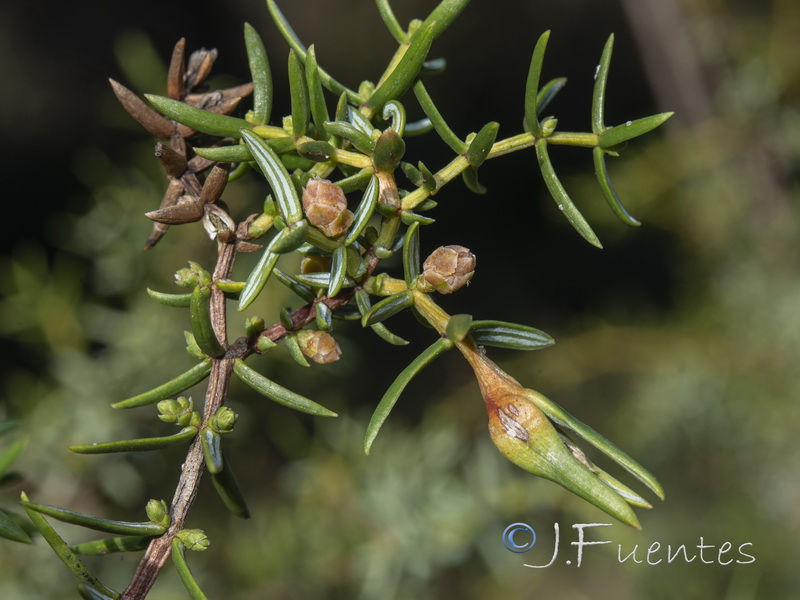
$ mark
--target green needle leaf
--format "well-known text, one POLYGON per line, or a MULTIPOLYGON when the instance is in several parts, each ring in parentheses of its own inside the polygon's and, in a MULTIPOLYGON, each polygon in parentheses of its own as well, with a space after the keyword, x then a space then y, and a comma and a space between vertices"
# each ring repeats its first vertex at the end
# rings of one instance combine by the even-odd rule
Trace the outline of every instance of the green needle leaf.
POLYGON ((191 301, 192 295, 191 293, 183 294, 162 293, 148 288, 147 291, 148 295, 159 303, 166 306, 184 308, 189 307, 191 301))
POLYGON ((367 101, 367 106, 375 111, 380 111, 388 101, 400 98, 408 89, 417 77, 427 56, 434 38, 437 32, 438 24, 434 21, 430 21, 419 28, 411 38, 410 45, 391 73, 373 93, 367 101))
MULTIPOLYGON (((300 274, 296 274, 296 279, 302 283, 314 288, 329 288, 330 284, 331 276, 329 272, 314 272, 316 273, 300 274)), ((342 287, 354 287, 356 282, 347 276, 342 283, 342 287)))
POLYGON ((458 314, 452 316, 449 320, 446 326, 446 332, 447 338, 454 342, 460 342, 469 334, 473 323, 471 315, 465 314, 458 314))
POLYGON ((14 442, 0 454, 0 477, 2 477, 12 466, 24 449, 27 443, 27 438, 20 438, 14 442))
MULTIPOLYGON (((240 295, 238 310, 241 311, 247 308, 258 296, 272 273, 280 255, 271 251, 269 245, 264 251, 258 263, 249 276, 245 284, 245 287, 240 295)), ((284 231, 289 232, 288 227, 272 240, 277 240, 284 231)))
POLYGON ((301 350, 296 334, 290 334, 283 340, 286 348, 293 360, 301 366, 306 367, 310 367, 310 364, 301 350))
POLYGON ((229 461, 225 461, 222 456, 220 461, 224 462, 224 468, 220 471, 216 473, 211 473, 212 482, 218 494, 223 502, 230 512, 239 518, 246 519, 250 518, 250 513, 244 497, 229 461))
POLYGON ((175 568, 184 586, 192 600, 207 600, 207 596, 203 592, 196 581, 185 559, 184 552, 184 546, 177 537, 172 539, 172 557, 175 568))
POLYGON ((482 165, 488 156, 498 134, 499 126, 498 122, 489 122, 475 136, 470 144, 466 154, 467 159, 471 167, 476 168, 482 165))
POLYGON ((542 138, 542 132, 538 117, 538 112, 539 84, 545 51, 550 34, 549 30, 542 34, 538 40, 533 52, 526 83, 524 109, 525 113, 525 120, 529 132, 537 138, 542 138))
POLYGON ((470 333, 477 344, 481 345, 520 350, 535 350, 545 348, 554 344, 555 340, 548 334, 536 328, 509 322, 488 320, 481 320, 472 322, 470 333))
POLYGON ((12 518, 4 511, 0 509, 0 537, 14 541, 23 543, 32 544, 33 542, 28 533, 12 518))
POLYGON ((271 381, 248 366, 239 358, 234 363, 234 371, 239 378, 250 387, 264 396, 280 404, 296 410, 317 416, 337 416, 337 414, 314 402, 271 381))
POLYGON ((214 113, 194 107, 174 99, 152 94, 145 94, 146 99, 161 113, 174 120, 200 132, 219 137, 233 137, 237 139, 241 137, 241 131, 250 129, 251 125, 245 120, 225 115, 214 113))
POLYGON ((244 28, 245 43, 253 85, 253 109, 252 122, 257 125, 266 125, 269 121, 272 105, 272 93, 273 95, 271 72, 267 55, 261 38, 257 32, 249 23, 245 23, 244 28))
POLYGON ((381 399, 372 416, 365 435, 364 446, 365 453, 369 454, 372 445, 378 433, 406 386, 420 371, 441 354, 454 346, 453 342, 445 338, 440 338, 409 364, 398 376, 381 399))
POLYGON ((472 167, 467 167, 462 173, 462 179, 468 189, 476 194, 485 194, 487 190, 486 187, 481 184, 478 178, 478 170, 472 167))
POLYGON ((290 89, 291 103, 292 125, 293 136, 297 138, 305 135, 308 129, 309 117, 309 103, 308 92, 303 65, 297 56, 294 50, 290 50, 288 62, 288 70, 290 89))
MULTIPOLYGON (((370 326, 371 330, 382 339, 393 345, 401 346, 409 343, 408 341, 394 334, 390 331, 381 323, 377 323, 370 326)), ((369 312, 371 305, 368 292, 360 288, 355 294, 356 303, 359 311, 362 317, 369 312)))
POLYGON ((197 428, 193 426, 187 426, 176 434, 168 436, 115 441, 111 442, 69 446, 70 451, 80 454, 100 454, 107 453, 148 451, 157 450, 186 443, 192 440, 197 434, 197 428))
POLYGON ((29 518, 58 557, 76 577, 82 583, 103 593, 112 598, 118 598, 119 594, 107 588, 93 575, 89 572, 80 560, 42 515, 35 510, 25 505, 30 504, 24 491, 21 495, 22 503, 29 518))
POLYGON ((369 136, 347 121, 340 121, 325 121, 324 126, 326 131, 338 137, 350 141, 354 148, 364 154, 371 154, 374 149, 374 143, 369 136))
POLYGON ((366 185, 374 175, 374 170, 370 167, 362 169, 353 175, 352 175, 335 182, 342 190, 346 194, 350 193, 356 190, 364 190, 366 185))
POLYGON ((433 124, 429 118, 423 118, 406 124, 403 135, 406 137, 419 136, 427 133, 434 129, 433 124))
POLYGON ((362 317, 362 326, 365 327, 378 323, 391 317, 414 304, 413 294, 411 290, 405 290, 383 299, 372 307, 368 313, 362 317))
MULTIPOLYGON (((253 156, 249 148, 245 145, 234 145, 218 147, 198 148, 194 148, 195 153, 200 156, 207 159, 219 162, 225 162, 240 163, 253 160, 253 156)), ((275 138, 282 142, 284 138, 275 138)), ((275 140, 268 140, 271 142, 275 140)))
MULTIPOLYGON (((352 106, 347 106, 347 121, 367 136, 371 136, 375 128, 369 119, 368 119, 352 106)), ((338 114, 337 119, 338 121, 338 114)))
POLYGON ((319 330, 324 331, 330 331, 332 327, 332 321, 333 317, 331 309, 323 302, 318 302, 314 304, 315 316, 315 322, 319 330))
POLYGON ((133 522, 109 520, 71 511, 63 508, 32 502, 25 497, 21 503, 30 517, 31 512, 44 514, 61 521, 99 531, 124 535, 143 535, 158 536, 166 532, 167 527, 151 522, 133 522))
POLYGON ((408 41, 408 35, 402 28, 394 14, 388 0, 376 0, 377 8, 382 19, 383 20, 392 36, 401 44, 408 41))
POLYGON ((79 583, 77 587, 79 594, 85 600, 114 600, 120 596, 117 592, 112 592, 113 595, 109 595, 93 587, 83 583, 79 583))
POLYGON ((316 299, 316 295, 311 288, 301 283, 297 280, 279 269, 275 268, 273 273, 278 280, 305 301, 311 303, 316 299))
POLYGON ((635 120, 603 131, 599 136, 599 145, 603 148, 611 148, 629 140, 642 135, 654 129, 659 126, 672 116, 675 112, 665 112, 635 120))
POLYGON ((361 201, 355 211, 353 223, 347 235, 344 240, 344 245, 349 246, 354 243, 366 227, 371 217, 375 210, 379 196, 379 187, 377 177, 373 174, 370 179, 361 201))
POLYGON ((201 433, 201 443, 205 462, 207 470, 211 473, 218 473, 222 471, 224 465, 221 447, 221 435, 217 432, 207 426, 201 433))
POLYGON ((182 392, 203 380, 208 376, 211 370, 211 359, 205 359, 186 372, 171 380, 166 383, 151 390, 125 400, 112 404, 112 408, 133 408, 153 404, 159 401, 176 395, 182 392))
POLYGON ((336 296, 342 288, 347 274, 347 263, 346 246, 340 246, 333 250, 330 273, 330 279, 327 296, 332 298, 336 296))
POLYGON ((211 289, 206 286, 198 285, 193 289, 190 305, 190 320, 192 327, 192 332, 196 342, 201 351, 206 355, 212 357, 219 357, 225 355, 225 350, 217 338, 213 329, 211 321, 210 307, 211 289))
POLYGON ((615 478, 594 464, 590 463, 595 475, 624 499, 627 503, 638 507, 651 509, 652 505, 639 495, 615 478))
POLYGON ((285 254, 294 251, 305 243, 308 236, 309 229, 307 219, 302 219, 283 229, 275 241, 269 244, 269 251, 276 254, 285 254))
POLYGON ((432 124, 433 128, 441 138, 455 153, 462 154, 467 150, 467 146, 452 130, 447 124, 433 102, 423 83, 418 80, 414 85, 413 90, 418 101, 423 111, 432 124))
POLYGON ((627 454, 606 438, 587 425, 577 419, 557 404, 539 393, 529 391, 528 396, 549 418, 562 427, 574 432, 621 466, 649 488, 660 498, 664 498, 663 488, 653 475, 627 454))
POLYGON ((297 191, 286 169, 275 152, 261 137, 250 131, 243 130, 241 134, 252 153, 255 160, 264 174, 273 191, 281 214, 289 225, 303 218, 302 208, 297 191))
POLYGON ((537 96, 537 107, 538 115, 541 116, 543 111, 567 83, 567 79, 562 77, 551 80, 541 88, 537 96))
POLYGON ((120 552, 133 552, 146 549, 155 536, 119 536, 86 542, 72 546, 71 550, 77 554, 94 556, 120 552))
POLYGON ((605 156, 606 152, 600 147, 593 148, 593 156, 596 175, 603 195, 608 204, 616 216, 624 223, 631 226, 638 226, 642 224, 631 215, 622 204, 611 183, 605 160, 605 156))
POLYGON ((595 77, 595 81, 592 100, 592 132, 599 136, 605 129, 604 118, 605 95, 610 63, 614 41, 614 35, 611 33, 604 47, 595 77))
POLYGON ((408 229, 405 235, 403 247, 403 260, 404 276, 407 286, 411 287, 416 281, 420 274, 420 259, 419 236, 419 223, 415 222, 408 229))
POLYGON ((420 29, 427 26, 434 25, 433 37, 435 38, 442 34, 466 7, 471 0, 442 0, 424 21, 420 29))
POLYGON ((547 149, 547 140, 543 138, 538 141, 535 146, 539 165, 548 190, 562 212, 570 223, 587 242, 601 249, 602 245, 588 223, 569 197, 558 178, 549 157, 547 149))
POLYGON ((308 90, 310 108, 313 121, 321 138, 327 142, 331 136, 325 129, 324 123, 330 119, 324 96, 322 84, 320 79, 314 44, 308 50, 305 66, 306 81, 308 90))
MULTIPOLYGON (((267 7, 273 19, 281 34, 303 63, 305 64, 307 52, 305 47, 302 43, 285 17, 279 9, 275 0, 267 0, 267 7)), ((357 105, 363 104, 366 99, 360 94, 348 88, 337 81, 321 68, 319 68, 319 75, 323 86, 338 96, 345 92, 350 102, 357 105)))

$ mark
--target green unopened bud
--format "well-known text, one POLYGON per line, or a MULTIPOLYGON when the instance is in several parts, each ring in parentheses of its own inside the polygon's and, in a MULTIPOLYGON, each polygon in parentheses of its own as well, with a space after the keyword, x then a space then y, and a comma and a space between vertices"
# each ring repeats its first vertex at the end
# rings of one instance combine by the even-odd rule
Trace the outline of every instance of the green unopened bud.
POLYGON ((174 423, 184 428, 191 423, 193 414, 193 403, 192 399, 181 396, 176 399, 169 399, 158 402, 157 407, 160 413, 158 416, 163 422, 174 423))
POLYGON ((251 222, 248 228, 247 233, 248 238, 253 239, 263 236, 272 226, 274 219, 274 215, 262 214, 251 222))
POLYGON ((467 248, 457 245, 452 245, 437 248, 423 263, 423 279, 437 291, 443 294, 449 294, 459 289, 469 282, 474 273, 477 258, 467 248))
POLYGON ((303 330, 297 333, 297 341, 303 354, 313 361, 319 364, 328 364, 334 362, 340 358, 341 354, 341 350, 338 343, 330 333, 320 331, 303 330))
POLYGON ((250 337, 259 333, 265 329, 265 323, 264 319, 258 316, 251 316, 246 320, 245 327, 246 335, 250 337))
POLYGON ((542 133, 542 137, 548 137, 552 135, 555 131, 557 126, 558 120, 552 117, 547 117, 549 118, 544 119, 541 125, 542 133))
POLYGON ((196 551, 205 551, 210 545, 210 541, 204 531, 200 529, 187 529, 179 531, 176 536, 181 543, 189 550, 196 551))
POLYGON ((169 508, 164 500, 150 499, 146 506, 146 513, 151 522, 155 523, 168 529, 170 522, 169 508))
POLYGON ((188 288, 196 286, 198 282, 197 272, 189 267, 185 267, 176 272, 174 278, 177 285, 188 288))
POLYGON ((232 431, 239 415, 230 408, 226 406, 222 406, 217 411, 215 415, 211 418, 210 423, 212 429, 220 433, 226 433, 232 431))
POLYGON ((255 348, 258 353, 265 353, 272 349, 276 347, 277 344, 267 337, 263 336, 259 336, 256 342, 255 348))
POLYGON ((637 517, 624 498, 596 474, 583 456, 575 453, 564 442, 558 432, 548 418, 531 399, 537 392, 524 388, 478 350, 470 345, 461 344, 460 348, 470 363, 477 377, 488 414, 490 436, 495 445, 504 457, 528 472, 555 482, 621 521, 636 528, 640 528, 637 517))
POLYGON ((176 284, 182 287, 194 287, 198 285, 209 286, 211 282, 211 275, 196 262, 189 261, 189 267, 183 268, 177 271, 174 276, 176 284))
POLYGON ((314 178, 309 181, 304 190, 302 199, 303 209, 310 223, 320 229, 324 235, 330 238, 338 237, 344 234, 353 222, 354 215, 347 207, 347 200, 341 188, 328 180, 318 178, 314 178))

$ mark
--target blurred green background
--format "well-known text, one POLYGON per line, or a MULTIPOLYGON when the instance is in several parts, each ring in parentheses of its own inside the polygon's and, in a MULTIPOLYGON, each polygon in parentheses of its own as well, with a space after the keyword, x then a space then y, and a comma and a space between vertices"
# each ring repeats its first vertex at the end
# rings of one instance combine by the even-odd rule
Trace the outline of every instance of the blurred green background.
MULTIPOLYGON (((413 341, 407 348, 388 347, 353 325, 336 330, 345 355, 335 366, 302 370, 281 351, 253 363, 343 416, 333 420, 313 419, 268 403, 236 385, 229 402, 242 415, 228 450, 254 514, 246 523, 230 517, 205 481, 188 525, 208 531, 211 549, 189 559, 210 598, 416 600, 449 598, 668 599, 766 599, 790 597, 800 583, 796 567, 800 515, 797 390, 800 341, 798 221, 800 137, 800 4, 792 0, 564 0, 559 3, 475 0, 432 50, 448 59, 448 70, 426 84, 451 125, 461 136, 497 119, 503 136, 520 131, 524 82, 531 50, 540 31, 552 29, 544 77, 567 76, 570 82, 551 107, 563 130, 588 128, 592 75, 607 34, 616 33, 606 118, 612 124, 664 110, 677 112, 662 130, 636 141, 609 165, 621 198, 644 226, 632 230, 615 221, 596 188, 589 153, 571 149, 551 153, 566 186, 605 244, 603 252, 585 245, 555 211, 528 151, 491 161, 480 170, 489 194, 475 197, 455 181, 437 199, 436 224, 423 233, 423 255, 442 244, 468 245, 479 258, 471 288, 442 301, 449 312, 524 322, 553 334, 556 346, 534 354, 491 353, 521 383, 543 392, 630 452, 661 479, 668 497, 651 511, 639 511, 642 533, 615 524, 586 534, 612 544, 585 548, 581 568, 575 565, 574 523, 611 523, 611 518, 559 488, 507 464, 489 441, 482 402, 468 368, 457 356, 446 356, 410 386, 367 458, 360 447, 369 414, 390 381, 432 338, 404 314, 392 328, 413 341), (513 555, 500 542, 505 526, 520 521, 533 525, 540 540, 530 553, 513 555), (706 560, 666 562, 665 547, 685 544, 694 555, 702 537, 706 560), (658 541, 661 564, 618 562, 638 545, 638 560, 658 541), (548 569, 527 569, 522 564, 547 564, 553 551, 553 523, 561 525, 561 554, 548 569), (756 562, 723 565, 744 543, 756 562), (720 560, 716 551, 727 541, 734 548, 720 560)), ((289 109, 284 77, 287 49, 258 0, 142 2, 130 6, 96 1, 6 6, 0 28, 5 231, 1 268, 0 335, 4 354, 0 417, 20 419, 19 432, 0 437, 0 449, 24 434, 30 443, 16 465, 23 478, 0 491, 0 506, 12 508, 22 488, 35 500, 120 519, 141 520, 148 497, 171 499, 183 451, 137 456, 83 457, 67 452, 66 445, 166 432, 152 411, 113 412, 108 404, 158 384, 189 367, 182 335, 187 315, 152 303, 144 288, 172 291, 171 275, 190 259, 210 264, 213 248, 197 225, 174 229, 153 251, 140 251, 150 226, 142 214, 158 205, 164 183, 147 138, 116 104, 105 79, 111 75, 138 92, 164 92, 163 64, 178 37, 187 36, 189 48, 218 47, 217 85, 247 80, 241 22, 250 21, 264 36, 278 89, 274 116, 289 109)), ((379 75, 393 47, 370 0, 293 0, 282 7, 303 40, 316 43, 321 64, 350 86, 379 75)), ((0 596, 7 600, 75 598, 72 578, 41 540, 31 547, 0 542, 0 596)), ((86 561, 107 585, 125 587, 139 556, 115 556, 86 561)), ((226 190, 228 204, 257 212, 266 188, 254 178, 226 190)), ((443 142, 416 139, 406 154, 437 168, 449 159, 443 142)), ((150 597, 161 600, 186 597, 175 575, 167 569, 150 597)), ((292 300, 276 285, 254 311, 269 319, 292 300)), ((395 1, 400 21, 428 14, 433 0, 395 1)), ((58 530, 72 542, 91 538, 85 531, 64 525, 58 530)), ((232 315, 232 336, 244 318, 232 315)), ((242 273, 254 258, 242 257, 242 273)))

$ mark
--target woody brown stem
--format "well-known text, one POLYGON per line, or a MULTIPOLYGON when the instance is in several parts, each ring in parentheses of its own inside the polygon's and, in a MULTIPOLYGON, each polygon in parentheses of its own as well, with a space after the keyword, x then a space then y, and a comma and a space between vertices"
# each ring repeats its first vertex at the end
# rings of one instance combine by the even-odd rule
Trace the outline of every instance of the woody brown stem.
MULTIPOLYGON (((183 465, 170 510, 171 523, 166 533, 160 537, 153 540, 139 564, 130 583, 121 596, 121 600, 141 600, 145 598, 171 554, 173 539, 182 529, 196 497, 200 481, 205 467, 200 437, 198 435, 191 445, 183 465)), ((212 358, 212 367, 205 399, 203 419, 203 428, 224 402, 231 377, 235 357, 228 354, 218 359, 212 358)), ((212 285, 211 308, 212 326, 219 342, 226 346, 226 331, 225 298, 222 291, 212 285)), ((214 279, 227 279, 231 275, 235 258, 235 243, 220 243, 217 262, 214 271, 214 279)))

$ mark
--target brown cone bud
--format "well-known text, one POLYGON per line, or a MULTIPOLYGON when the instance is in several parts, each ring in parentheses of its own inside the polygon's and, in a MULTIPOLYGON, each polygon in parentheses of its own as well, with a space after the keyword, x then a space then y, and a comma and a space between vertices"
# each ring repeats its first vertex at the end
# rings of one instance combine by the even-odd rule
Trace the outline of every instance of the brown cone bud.
POLYGON ((319 364, 328 364, 334 362, 340 358, 341 354, 341 349, 333 336, 326 332, 309 330, 303 330, 297 333, 297 340, 301 350, 305 356, 319 364))
POLYGON ((476 263, 476 257, 467 248, 457 245, 451 245, 437 248, 423 263, 423 274, 425 281, 437 291, 443 294, 449 294, 459 289, 469 282, 473 275, 476 263))
POLYGON ((353 222, 354 216, 352 212, 347 209, 347 200, 341 188, 328 180, 317 178, 312 178, 304 189, 302 201, 304 211, 310 223, 320 229, 325 236, 333 238, 343 235, 353 222))

